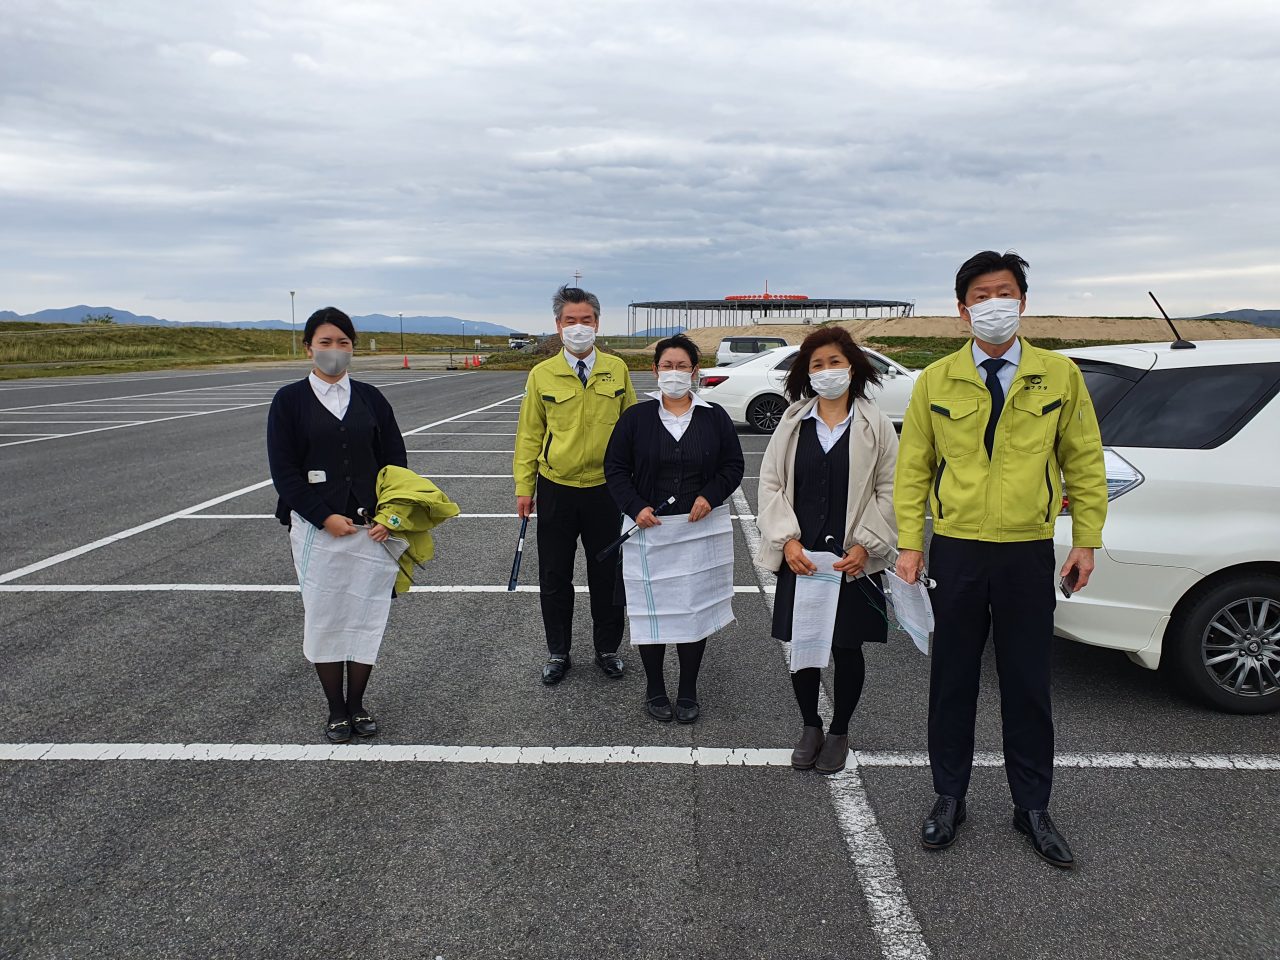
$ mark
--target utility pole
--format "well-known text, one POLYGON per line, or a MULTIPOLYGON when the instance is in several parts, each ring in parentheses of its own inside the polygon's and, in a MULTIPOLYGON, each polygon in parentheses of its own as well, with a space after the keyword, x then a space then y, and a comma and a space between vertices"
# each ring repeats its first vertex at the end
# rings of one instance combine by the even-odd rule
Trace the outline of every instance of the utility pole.
POLYGON ((296 325, 294 304, 296 291, 290 290, 291 304, 291 355, 295 357, 297 353, 296 346, 296 325))

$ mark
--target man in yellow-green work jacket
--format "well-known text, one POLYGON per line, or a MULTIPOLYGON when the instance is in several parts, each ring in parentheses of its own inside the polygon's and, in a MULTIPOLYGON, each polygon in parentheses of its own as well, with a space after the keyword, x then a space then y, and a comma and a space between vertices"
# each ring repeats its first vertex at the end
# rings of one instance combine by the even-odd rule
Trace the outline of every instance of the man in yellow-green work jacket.
POLYGON ((561 287, 553 299, 556 327, 565 349, 531 369, 520 411, 513 466, 518 515, 532 517, 536 507, 540 599, 549 657, 543 668, 542 683, 557 685, 569 671, 575 593, 572 579, 578 539, 585 549, 596 664, 609 678, 621 678, 625 666, 618 652, 623 632, 623 608, 615 603, 617 555, 598 561, 596 556, 619 535, 621 514, 606 488, 603 467, 604 455, 612 430, 623 410, 637 401, 626 364, 618 357, 599 353, 593 346, 599 326, 600 305, 596 296, 577 287, 561 287))
POLYGON ((936 621, 932 650, 928 729, 930 762, 937 799, 922 826, 922 845, 933 850, 949 848, 966 816, 965 797, 969 785, 982 654, 989 632, 997 655, 1006 772, 1015 808, 1013 821, 1041 858, 1063 869, 1074 866, 1074 854, 1048 815, 1054 753, 1051 702, 1051 663, 1056 581, 1053 534, 1062 506, 1063 479, 1069 491, 1073 547, 1061 572, 1065 589, 1083 590, 1093 569, 1107 509, 1106 475, 1097 419, 1081 373, 1070 358, 1038 348, 1015 335, 1026 304, 1026 261, 1015 254, 983 251, 964 263, 955 277, 958 307, 974 338, 958 351, 930 365, 916 381, 901 435, 894 496, 899 535, 898 576, 912 583, 923 573, 926 504, 934 517, 928 574, 937 584, 930 593, 936 621))

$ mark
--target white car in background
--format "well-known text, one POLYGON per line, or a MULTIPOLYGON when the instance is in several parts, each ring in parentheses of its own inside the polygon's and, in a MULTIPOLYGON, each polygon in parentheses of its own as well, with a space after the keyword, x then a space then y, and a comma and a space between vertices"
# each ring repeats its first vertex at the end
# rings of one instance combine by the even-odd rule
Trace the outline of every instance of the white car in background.
MULTIPOLYGON (((1110 505, 1095 573, 1084 591, 1056 603, 1055 632, 1076 641, 1121 650, 1142 667, 1169 669, 1194 696, 1223 711, 1258 714, 1280 709, 1280 398, 1280 339, 1200 341, 1194 349, 1173 349, 1166 343, 1062 350, 1080 365, 1097 411, 1105 450, 1110 505)), ((1065 513, 1058 520, 1055 544, 1060 566, 1071 546, 1069 519, 1065 513)))
MULTIPOLYGON (((704 399, 721 405, 735 422, 743 423, 762 433, 773 433, 788 405, 784 392, 785 380, 800 347, 792 345, 775 348, 726 367, 717 367, 704 371, 700 376, 698 394, 704 399)), ((909 370, 889 358, 864 347, 863 351, 881 374, 882 383, 869 391, 870 396, 895 424, 901 425, 918 371, 909 370)))
POLYGON ((787 345, 785 338, 774 336, 731 336, 723 338, 718 346, 716 356, 717 364, 722 366, 733 364, 776 347, 782 347, 787 345))

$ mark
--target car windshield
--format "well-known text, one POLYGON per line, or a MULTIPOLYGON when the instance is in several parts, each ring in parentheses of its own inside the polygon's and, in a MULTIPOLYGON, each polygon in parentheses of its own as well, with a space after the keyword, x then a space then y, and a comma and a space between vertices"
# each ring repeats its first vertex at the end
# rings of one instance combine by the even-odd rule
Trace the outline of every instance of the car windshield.
POLYGON ((1115 364, 1079 362, 1100 421, 1103 444, 1114 446, 1187 449, 1212 449, 1228 440, 1280 391, 1280 363, 1240 364, 1155 370, 1148 373, 1115 364))

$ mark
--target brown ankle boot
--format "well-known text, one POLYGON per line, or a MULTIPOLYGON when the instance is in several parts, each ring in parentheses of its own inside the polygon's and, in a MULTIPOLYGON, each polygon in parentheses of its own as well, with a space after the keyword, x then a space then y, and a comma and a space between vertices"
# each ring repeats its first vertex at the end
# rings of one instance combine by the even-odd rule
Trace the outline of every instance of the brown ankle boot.
POLYGON ((800 770, 805 770, 813 768, 820 750, 823 746, 824 738, 823 730, 819 727, 805 726, 800 739, 792 754, 791 761, 793 768, 800 770))
POLYGON ((848 735, 827 735, 815 764, 816 771, 823 774, 834 774, 843 770, 846 765, 848 754, 848 735))

